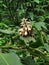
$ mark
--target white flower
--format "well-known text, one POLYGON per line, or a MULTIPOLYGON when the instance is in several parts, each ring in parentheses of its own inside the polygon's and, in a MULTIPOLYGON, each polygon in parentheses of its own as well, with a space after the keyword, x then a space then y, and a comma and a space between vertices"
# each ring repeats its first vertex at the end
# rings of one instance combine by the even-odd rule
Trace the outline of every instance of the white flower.
POLYGON ((26 37, 28 34, 26 30, 24 34, 26 37))
POLYGON ((19 34, 23 36, 25 31, 24 30, 22 27, 20 30, 19 28, 19 34))
POLYGON ((25 27, 25 31, 27 31, 27 27, 25 27))

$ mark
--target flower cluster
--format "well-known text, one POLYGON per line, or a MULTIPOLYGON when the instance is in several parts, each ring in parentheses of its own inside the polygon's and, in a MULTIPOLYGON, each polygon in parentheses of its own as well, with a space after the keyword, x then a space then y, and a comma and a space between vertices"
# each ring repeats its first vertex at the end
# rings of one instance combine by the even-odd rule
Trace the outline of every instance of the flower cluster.
POLYGON ((31 26, 29 21, 26 20, 28 19, 23 18, 21 23, 21 27, 23 28, 19 29, 19 31, 20 35, 25 36, 26 36, 30 35, 32 27, 31 26))

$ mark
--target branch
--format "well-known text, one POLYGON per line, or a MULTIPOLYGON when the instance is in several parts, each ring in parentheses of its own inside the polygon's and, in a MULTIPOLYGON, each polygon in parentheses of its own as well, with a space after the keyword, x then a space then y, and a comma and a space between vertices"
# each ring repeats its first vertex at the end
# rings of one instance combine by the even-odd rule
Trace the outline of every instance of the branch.
POLYGON ((18 50, 25 49, 25 47, 21 47, 11 46, 0 46, 1 49, 11 49, 18 50))
POLYGON ((32 48, 28 46, 17 47, 15 46, 0 46, 1 49, 10 49, 19 50, 23 50, 27 49, 31 54, 33 51, 33 54, 31 55, 40 56, 44 59, 46 59, 44 60, 49 62, 46 57, 47 57, 43 52, 36 48, 32 48))

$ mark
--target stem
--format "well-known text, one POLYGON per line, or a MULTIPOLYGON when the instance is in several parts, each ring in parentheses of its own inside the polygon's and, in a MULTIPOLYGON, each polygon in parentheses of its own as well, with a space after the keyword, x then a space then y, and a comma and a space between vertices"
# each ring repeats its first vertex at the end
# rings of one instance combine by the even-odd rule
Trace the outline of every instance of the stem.
POLYGON ((41 53, 43 55, 45 54, 36 48, 32 48, 28 46, 17 47, 15 46, 0 46, 1 49, 11 49, 18 50, 27 49, 33 51, 37 51, 41 53))
POLYGON ((23 49, 23 47, 19 47, 13 46, 0 46, 0 48, 5 49, 10 49, 19 50, 23 49))
POLYGON ((28 46, 17 47, 15 46, 0 46, 1 49, 9 49, 20 50, 25 50, 26 49, 30 52, 36 53, 31 55, 41 56, 44 60, 49 62, 46 57, 48 56, 43 53, 43 52, 36 48, 32 48, 28 46))

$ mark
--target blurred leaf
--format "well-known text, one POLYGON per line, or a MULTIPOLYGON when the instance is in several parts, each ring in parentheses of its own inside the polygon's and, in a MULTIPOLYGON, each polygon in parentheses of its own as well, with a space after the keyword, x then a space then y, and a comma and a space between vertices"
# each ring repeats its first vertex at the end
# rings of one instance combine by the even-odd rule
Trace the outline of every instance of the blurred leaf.
POLYGON ((42 30, 42 28, 47 29, 45 23, 43 22, 39 22, 35 23, 35 28, 36 26, 37 30, 42 30))
POLYGON ((2 5, 6 8, 8 7, 4 4, 2 5))
POLYGON ((7 29, 7 30, 0 29, 0 32, 6 34, 11 34, 11 35, 15 33, 14 29, 13 31, 7 29))
POLYGON ((47 51, 48 53, 49 51, 49 46, 46 42, 44 45, 44 47, 47 51))
POLYGON ((29 37, 20 37, 20 39, 22 39, 26 44, 31 41, 36 42, 35 38, 31 37, 27 36, 29 37))
POLYGON ((39 3, 39 0, 34 0, 34 2, 39 3))
POLYGON ((22 59, 22 61, 24 64, 25 65, 37 65, 37 63, 30 57, 26 57, 22 59))
POLYGON ((0 53, 0 65, 22 65, 22 64, 19 58, 15 53, 11 52, 9 53, 0 53))
POLYGON ((5 25, 7 24, 1 23, 0 22, 0 27, 4 27, 9 28, 9 26, 5 25))
POLYGON ((1 0, 0 3, 4 2, 1 0))
POLYGON ((30 15, 31 20, 33 20, 33 15, 34 17, 33 12, 29 12, 29 17, 30 15))

